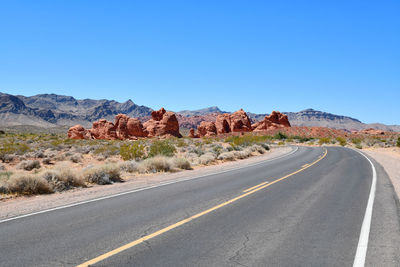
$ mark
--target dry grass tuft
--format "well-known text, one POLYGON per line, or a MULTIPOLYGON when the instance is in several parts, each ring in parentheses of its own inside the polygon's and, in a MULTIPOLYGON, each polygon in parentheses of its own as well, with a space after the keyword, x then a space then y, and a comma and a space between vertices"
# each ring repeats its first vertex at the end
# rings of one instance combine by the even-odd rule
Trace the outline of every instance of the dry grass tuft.
POLYGON ((131 161, 127 161, 122 163, 121 162, 119 166, 122 171, 125 171, 130 173, 137 172, 139 167, 139 165, 136 161, 132 160, 129 160, 131 161))
POLYGON ((47 180, 40 176, 24 172, 17 172, 12 174, 6 183, 7 189, 10 193, 31 194, 42 194, 53 193, 53 189, 47 181, 47 180))
POLYGON ((114 164, 107 164, 105 165, 93 167, 88 169, 83 172, 83 177, 86 182, 98 184, 102 185, 107 184, 111 184, 114 182, 121 182, 123 181, 120 176, 120 170, 118 165, 114 164))
POLYGON ((171 164, 169 158, 164 156, 154 156, 156 157, 149 158, 143 161, 139 164, 139 172, 144 173, 152 173, 159 172, 161 171, 166 172, 171 170, 171 164))
POLYGON ((25 161, 21 161, 16 167, 17 169, 21 169, 29 171, 33 169, 39 169, 41 166, 39 161, 37 160, 23 160, 25 161))
POLYGON ((39 174, 40 175, 51 185, 54 191, 62 191, 70 189, 74 187, 85 187, 85 184, 81 176, 77 173, 67 168, 60 168, 53 170, 49 170, 39 174))
POLYGON ((172 167, 187 170, 192 170, 190 162, 187 159, 183 158, 179 158, 173 157, 175 158, 171 158, 171 163, 172 167))

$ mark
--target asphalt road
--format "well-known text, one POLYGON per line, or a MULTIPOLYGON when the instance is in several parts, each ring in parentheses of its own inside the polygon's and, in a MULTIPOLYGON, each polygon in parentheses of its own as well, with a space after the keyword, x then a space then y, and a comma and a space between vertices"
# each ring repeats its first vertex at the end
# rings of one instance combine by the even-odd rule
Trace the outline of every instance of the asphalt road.
MULTIPOLYGON (((0 266, 75 266, 94 259, 94 266, 352 266, 357 248, 372 181, 372 167, 368 160, 357 152, 346 148, 333 147, 323 148, 300 147, 297 151, 289 156, 236 170, 185 181, 107 199, 0 223, 0 266)), ((366 266, 400 266, 400 235, 399 204, 387 175, 379 164, 372 160, 377 170, 377 181, 366 261, 366 266)))

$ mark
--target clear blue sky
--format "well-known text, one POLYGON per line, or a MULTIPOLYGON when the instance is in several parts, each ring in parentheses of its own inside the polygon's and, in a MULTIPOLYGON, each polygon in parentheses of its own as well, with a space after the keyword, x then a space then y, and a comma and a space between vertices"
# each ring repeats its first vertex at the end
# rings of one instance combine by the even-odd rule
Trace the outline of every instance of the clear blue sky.
POLYGON ((13 94, 32 95, 42 93, 51 93, 71 95, 77 98, 114 99, 120 101, 131 99, 136 103, 157 109, 162 106, 171 110, 196 109, 215 105, 224 110, 233 111, 240 108, 257 113, 268 113, 272 110, 293 111, 309 108, 355 117, 365 122, 382 122, 388 124, 400 124, 400 1, 232 1, 189 1, 60 1, 23 1, 1 1, 0 16, 0 91, 13 94))

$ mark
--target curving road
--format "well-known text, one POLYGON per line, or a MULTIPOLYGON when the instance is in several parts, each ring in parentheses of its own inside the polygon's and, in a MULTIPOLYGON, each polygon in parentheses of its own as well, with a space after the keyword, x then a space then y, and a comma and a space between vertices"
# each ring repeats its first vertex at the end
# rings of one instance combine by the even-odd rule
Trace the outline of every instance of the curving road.
MULTIPOLYGON (((335 147, 299 147, 296 152, 282 158, 239 169, 172 184, 98 201, 8 221, 0 221, 0 266, 85 266, 89 265, 98 266, 352 266, 359 243, 361 227, 363 223, 372 183, 372 165, 363 155, 351 149, 335 147)), ((369 241, 365 262, 366 266, 400 266, 400 221, 398 200, 387 176, 381 166, 372 160, 377 172, 376 189, 370 226, 367 237, 369 241)))

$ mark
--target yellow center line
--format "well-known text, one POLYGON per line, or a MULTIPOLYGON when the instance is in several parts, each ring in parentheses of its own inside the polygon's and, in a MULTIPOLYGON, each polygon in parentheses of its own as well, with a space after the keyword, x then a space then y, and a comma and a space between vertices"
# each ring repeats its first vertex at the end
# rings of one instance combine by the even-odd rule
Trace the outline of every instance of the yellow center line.
POLYGON ((310 164, 306 164, 301 167, 306 167, 310 164))
POLYGON ((245 190, 242 191, 245 193, 254 189, 261 186, 270 183, 267 181, 265 182, 264 182, 249 188, 245 190))
POLYGON ((188 218, 182 220, 176 223, 166 227, 151 234, 145 236, 122 246, 101 255, 97 257, 87 261, 77 266, 78 267, 86 267, 94 264, 104 260, 121 252, 133 247, 146 241, 178 227, 183 225, 191 221, 214 211, 232 203, 249 195, 253 194, 258 191, 270 186, 271 185, 283 180, 308 168, 315 164, 324 158, 327 154, 326 148, 324 154, 317 160, 309 164, 309 165, 287 175, 271 182, 263 185, 261 184, 254 189, 236 197, 222 203, 218 205, 196 214, 188 218))

